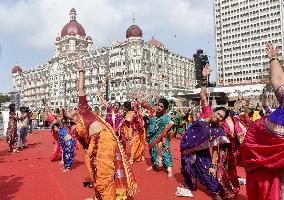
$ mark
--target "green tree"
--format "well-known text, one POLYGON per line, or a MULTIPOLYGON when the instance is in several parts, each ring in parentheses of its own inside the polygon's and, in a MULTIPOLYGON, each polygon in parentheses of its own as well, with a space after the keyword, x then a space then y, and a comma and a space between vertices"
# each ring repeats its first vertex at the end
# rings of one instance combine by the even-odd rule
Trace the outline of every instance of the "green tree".
POLYGON ((5 103, 10 101, 10 97, 7 95, 0 94, 0 104, 5 103))
POLYGON ((0 94, 0 108, 2 108, 2 104, 10 101, 10 97, 7 95, 0 94))

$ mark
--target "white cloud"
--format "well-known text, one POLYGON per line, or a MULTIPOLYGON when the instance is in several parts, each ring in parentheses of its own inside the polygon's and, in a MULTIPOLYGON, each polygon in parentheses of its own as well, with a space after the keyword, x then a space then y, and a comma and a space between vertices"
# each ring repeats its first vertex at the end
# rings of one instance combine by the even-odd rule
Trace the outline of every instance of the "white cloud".
POLYGON ((11 70, 17 61, 24 69, 28 69, 34 66, 45 63, 53 55, 54 43, 55 39, 62 29, 65 24, 69 22, 69 12, 71 8, 75 8, 77 12, 77 20, 85 29, 86 33, 92 37, 94 42, 95 47, 108 46, 115 40, 121 41, 125 40, 125 31, 132 23, 132 13, 135 12, 136 24, 140 26, 143 31, 145 41, 154 36, 162 42, 170 49, 185 56, 191 57, 197 48, 203 48, 209 55, 214 56, 214 47, 212 42, 214 38, 213 23, 213 15, 212 0, 80 0, 16 0, 0 1, 0 44, 2 47, 2 57, 0 51, 0 91, 12 91, 11 70))
POLYGON ((146 0, 142 1, 138 0, 126 0, 122 1, 114 0, 86 0, 82 1, 70 0, 28 0, 24 1, 17 1, 13 4, 8 5, 0 4, 0 25, 1 23, 0 35, 4 35, 8 38, 15 39, 19 42, 29 47, 37 49, 48 49, 53 48, 53 41, 61 30, 64 25, 69 22, 69 12, 72 7, 76 8, 78 22, 82 24, 88 34, 92 36, 96 46, 106 46, 115 40, 123 40, 125 36, 125 30, 131 23, 132 12, 134 12, 137 24, 140 25, 143 31, 148 38, 152 35, 176 35, 185 39, 191 38, 202 35, 208 35, 208 32, 212 32, 213 22, 213 16, 211 10, 211 0, 204 0, 200 1, 196 0, 146 0))

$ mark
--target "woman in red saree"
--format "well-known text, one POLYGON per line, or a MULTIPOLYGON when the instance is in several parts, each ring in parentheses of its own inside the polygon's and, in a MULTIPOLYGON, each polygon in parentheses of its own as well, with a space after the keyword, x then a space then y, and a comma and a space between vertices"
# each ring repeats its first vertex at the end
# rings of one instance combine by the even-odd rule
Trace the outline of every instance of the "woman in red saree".
POLYGON ((268 44, 266 50, 269 60, 270 58, 271 78, 271 83, 280 105, 275 111, 271 113, 268 117, 264 117, 254 122, 249 127, 245 139, 241 146, 241 152, 242 160, 241 165, 246 169, 247 187, 247 192, 248 200, 279 200, 284 199, 284 73, 278 58, 279 49, 272 44, 268 44))
POLYGON ((246 127, 242 123, 239 117, 236 114, 235 116, 229 117, 224 121, 223 128, 226 134, 230 141, 230 143, 225 146, 222 145, 218 147, 217 175, 219 182, 223 188, 223 194, 224 198, 228 199, 232 199, 236 197, 239 192, 240 188, 236 167, 240 160, 240 143, 246 132, 246 127))
MULTIPOLYGON (((51 132, 54 140, 53 145, 54 143, 52 152, 50 156, 50 162, 57 161, 61 160, 62 156, 62 148, 59 142, 58 135, 58 131, 56 131, 52 129, 51 132)), ((45 110, 48 122, 51 124, 55 123, 57 120, 53 113, 51 111, 48 105, 47 100, 45 103, 45 110)))
POLYGON ((15 104, 10 104, 9 107, 10 112, 9 113, 9 119, 8 126, 6 134, 6 140, 9 146, 9 152, 18 152, 17 145, 18 136, 17 131, 17 122, 18 118, 16 114, 15 104))

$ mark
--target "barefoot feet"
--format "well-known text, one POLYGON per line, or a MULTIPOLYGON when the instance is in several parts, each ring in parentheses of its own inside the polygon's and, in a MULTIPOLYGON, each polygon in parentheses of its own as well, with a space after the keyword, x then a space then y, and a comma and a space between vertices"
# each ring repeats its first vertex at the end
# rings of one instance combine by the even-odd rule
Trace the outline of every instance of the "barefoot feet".
POLYGON ((166 177, 171 178, 173 177, 172 171, 172 167, 168 167, 167 170, 168 172, 168 176, 166 177))

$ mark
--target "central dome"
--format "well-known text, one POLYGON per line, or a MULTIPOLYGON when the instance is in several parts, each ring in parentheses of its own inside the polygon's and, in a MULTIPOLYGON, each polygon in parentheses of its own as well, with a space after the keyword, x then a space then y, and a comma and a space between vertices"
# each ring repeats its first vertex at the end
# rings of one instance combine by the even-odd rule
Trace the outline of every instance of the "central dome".
POLYGON ((126 38, 133 37, 142 37, 143 34, 141 29, 136 25, 132 25, 127 29, 126 34, 126 38))
POLYGON ((21 67, 18 65, 17 65, 12 68, 12 72, 13 74, 17 73, 21 73, 22 71, 21 67))
POLYGON ((79 35, 83 37, 87 36, 86 35, 85 31, 82 25, 76 21, 76 12, 74 8, 72 8, 69 15, 70 15, 70 22, 66 24, 63 28, 61 32, 61 37, 63 37, 67 35, 79 35))

